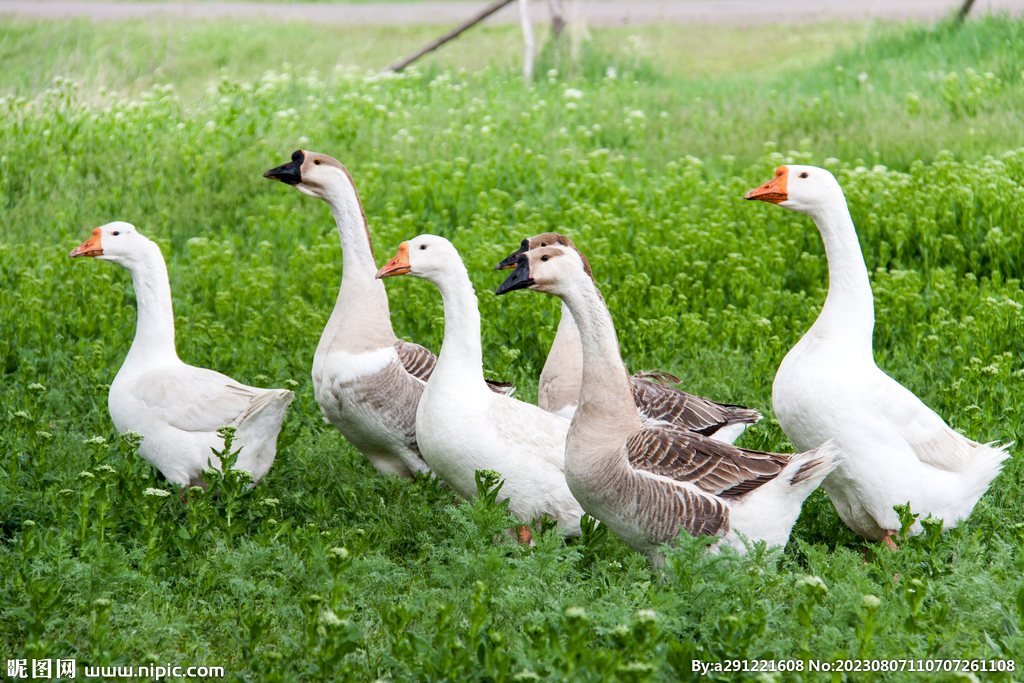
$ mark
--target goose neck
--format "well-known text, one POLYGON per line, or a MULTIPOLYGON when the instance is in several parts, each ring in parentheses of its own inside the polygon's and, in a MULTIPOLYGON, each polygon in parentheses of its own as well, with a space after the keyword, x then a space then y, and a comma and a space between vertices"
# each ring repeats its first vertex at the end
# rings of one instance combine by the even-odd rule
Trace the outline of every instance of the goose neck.
POLYGON ((172 300, 167 268, 159 247, 152 242, 145 251, 143 258, 125 264, 132 278, 137 304, 137 324, 135 336, 126 361, 139 362, 151 365, 160 360, 177 359, 175 347, 175 332, 172 300))
POLYGON ((571 311, 566 303, 561 301, 561 316, 551 348, 549 352, 549 357, 556 358, 563 364, 579 366, 582 358, 582 351, 580 335, 571 311))
POLYGON ((342 183, 328 194, 325 200, 330 207, 336 222, 342 249, 343 274, 337 301, 328 326, 340 332, 344 327, 344 334, 332 335, 333 343, 340 343, 348 350, 354 352, 368 351, 393 345, 396 340, 391 324, 387 294, 383 282, 375 278, 376 267, 366 218, 354 186, 348 183, 342 183))
POLYGON ((483 375, 481 335, 481 321, 477 297, 464 265, 460 261, 458 267, 446 270, 435 278, 430 278, 439 289, 443 300, 445 326, 442 346, 432 378, 454 372, 474 380, 479 379, 482 387, 483 375))
POLYGON ((612 318, 596 286, 588 279, 587 283, 580 283, 569 288, 562 297, 570 312, 577 328, 582 351, 582 382, 576 423, 588 423, 586 429, 609 436, 625 431, 631 433, 641 426, 629 381, 628 374, 624 366, 612 318))
POLYGON ((874 322, 873 297, 867 271, 854 225, 844 199, 832 204, 811 215, 821 234, 828 262, 829 288, 825 303, 815 325, 820 331, 842 338, 853 348, 865 351, 870 355, 874 322))

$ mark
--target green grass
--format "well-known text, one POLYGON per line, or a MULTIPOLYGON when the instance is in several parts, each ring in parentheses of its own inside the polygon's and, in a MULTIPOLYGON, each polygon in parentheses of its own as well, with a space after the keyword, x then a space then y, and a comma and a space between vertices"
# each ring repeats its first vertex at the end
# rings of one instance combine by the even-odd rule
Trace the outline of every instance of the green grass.
MULTIPOLYGON (((327 207, 260 176, 299 147, 331 153, 352 169, 369 218, 380 263, 406 238, 425 232, 444 234, 460 249, 481 297, 485 366, 531 398, 554 330, 557 302, 538 296, 493 297, 501 277, 489 269, 524 236, 547 230, 565 231, 587 252, 615 319, 628 366, 671 370, 694 392, 757 407, 769 417, 743 439, 757 448, 789 448, 770 411, 770 386, 779 361, 813 321, 824 297, 828 277, 820 238, 806 217, 740 198, 784 162, 814 163, 833 169, 845 189, 875 290, 877 362, 973 439, 1020 442, 1024 434, 1024 234, 1021 23, 986 18, 962 28, 872 28, 865 39, 824 56, 820 46, 696 73, 664 34, 648 33, 646 51, 619 33, 600 34, 573 55, 546 51, 534 89, 524 89, 511 63, 472 72, 445 71, 443 60, 401 77, 376 79, 333 67, 331 52, 303 53, 316 29, 286 25, 277 52, 235 58, 231 46, 268 44, 265 25, 243 40, 233 25, 201 24, 192 32, 130 23, 96 27, 109 50, 89 50, 83 25, 9 22, 0 34, 6 69, 0 82, 0 205, 0 407, 0 642, 9 657, 77 657, 79 665, 164 663, 223 666, 239 680, 665 681, 694 678, 691 659, 1004 659, 1015 672, 976 673, 981 680, 1021 680, 1024 646, 1024 503, 1020 449, 966 524, 947 534, 908 540, 900 553, 863 552, 820 491, 810 498, 786 550, 707 559, 699 543, 682 538, 663 575, 601 531, 564 544, 548 531, 531 550, 494 540, 510 520, 485 497, 466 505, 432 482, 383 479, 322 418, 311 394, 310 358, 337 291, 342 259, 327 207), (143 491, 168 486, 116 435, 106 411, 106 393, 134 334, 134 298, 127 274, 111 264, 66 259, 94 226, 116 219, 131 221, 160 243, 169 262, 181 358, 251 383, 295 389, 274 469, 247 495, 229 475, 219 496, 184 505, 143 491), (152 49, 163 39, 198 49, 186 62, 152 49), (166 63, 181 87, 148 87, 166 63), (83 80, 46 82, 55 73, 83 80)), ((443 329, 439 296, 427 283, 403 278, 388 283, 397 333, 437 350, 443 329)), ((849 674, 848 680, 933 680, 928 674, 849 674)), ((773 680, 822 680, 819 674, 786 672, 773 680)), ((720 46, 750 34, 710 36, 720 46)), ((747 680, 720 672, 699 680, 747 680)))

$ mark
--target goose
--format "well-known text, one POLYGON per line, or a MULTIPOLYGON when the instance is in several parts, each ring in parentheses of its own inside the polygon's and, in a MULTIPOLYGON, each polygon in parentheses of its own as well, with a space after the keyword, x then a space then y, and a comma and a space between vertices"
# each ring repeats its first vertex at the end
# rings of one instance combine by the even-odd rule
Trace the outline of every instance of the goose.
MULTIPOLYGON (((457 494, 469 500, 476 494, 475 471, 487 469, 497 471, 505 482, 500 492, 501 499, 509 498, 509 511, 525 524, 546 515, 556 521, 562 533, 579 536, 582 508, 570 492, 564 475, 564 453, 569 420, 508 396, 488 391, 483 383, 481 321, 476 294, 465 267, 455 247, 445 238, 433 235, 421 235, 400 245, 397 254, 377 274, 378 278, 407 274, 424 279, 438 286, 443 300, 445 323, 443 342, 437 363, 423 393, 416 415, 417 437, 422 456, 430 466, 457 494)), ((520 540, 529 540, 528 527, 520 528, 520 540)))
POLYGON ((568 433, 565 457, 565 476, 570 490, 588 514, 605 524, 630 547, 649 556, 656 566, 665 562, 658 547, 673 540, 681 527, 694 536, 721 536, 720 542, 744 553, 746 540, 785 545, 805 499, 836 465, 838 449, 830 442, 801 454, 766 453, 737 448, 665 422, 644 422, 638 414, 611 316, 579 251, 555 245, 520 253, 515 270, 497 289, 498 295, 524 288, 556 295, 567 304, 579 329, 584 362, 579 404, 568 433))
MULTIPOLYGON (((843 462, 823 483, 841 519, 859 536, 897 548, 891 537, 902 528, 893 505, 909 503, 912 511, 942 519, 947 529, 966 518, 1000 470, 1009 446, 982 445, 958 434, 916 396, 877 367, 873 357, 872 338, 874 324, 873 295, 858 239, 842 189, 830 171, 812 166, 780 166, 770 181, 744 195, 745 199, 767 201, 812 217, 822 237, 828 261, 829 287, 825 303, 815 323, 783 360, 773 383, 773 406, 782 429, 797 448, 812 448, 831 438, 843 452, 843 462)), ((921 533, 922 525, 916 521, 909 533, 921 533)))
MULTIPOLYGON (((299 150, 293 153, 290 162, 264 172, 264 177, 288 184, 305 194, 326 201, 335 219, 343 252, 343 274, 336 303, 315 351, 312 370, 315 397, 326 419, 367 458, 377 472, 407 478, 430 470, 418 451, 415 418, 419 398, 437 360, 425 347, 396 338, 391 323, 387 294, 383 284, 374 277, 377 272, 367 220, 351 174, 339 161, 325 154, 299 150)), ((511 385, 491 382, 494 391, 507 391, 511 385)))
MULTIPOLYGON (((720 403, 684 392, 665 383, 677 384, 682 380, 667 373, 656 372, 631 374, 630 382, 637 407, 643 419, 669 422, 725 443, 733 443, 749 425, 757 422, 763 417, 758 411, 737 405, 720 403)), ((539 378, 538 405, 544 409, 571 419, 578 405, 582 375, 582 351, 579 333, 570 311, 563 300, 561 304, 561 316, 554 340, 539 378)), ((549 232, 524 239, 519 249, 497 264, 495 270, 514 268, 519 255, 531 249, 554 245, 577 249, 568 237, 557 233, 549 232)), ((585 267, 589 271, 589 261, 581 254, 585 267)))
POLYGON ((290 390, 253 388, 215 371, 184 364, 176 353, 171 291, 165 261, 158 246, 127 222, 114 222, 93 229, 91 238, 70 252, 70 258, 89 257, 115 262, 129 271, 136 294, 138 319, 135 336, 128 353, 108 392, 108 409, 118 432, 134 431, 144 436, 138 454, 162 473, 167 480, 182 487, 198 486, 206 488, 201 472, 211 464, 220 470, 221 463, 211 450, 223 446, 216 430, 227 425, 237 429, 234 445, 242 447, 234 468, 252 473, 254 486, 266 475, 275 460, 277 439, 286 410, 295 396, 290 390))

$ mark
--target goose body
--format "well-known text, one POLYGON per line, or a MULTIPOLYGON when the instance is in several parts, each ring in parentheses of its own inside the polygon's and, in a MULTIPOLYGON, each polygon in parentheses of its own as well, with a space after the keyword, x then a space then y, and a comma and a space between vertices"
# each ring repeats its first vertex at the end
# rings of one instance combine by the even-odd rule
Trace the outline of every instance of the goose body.
POLYGON ((327 155, 300 150, 293 153, 291 162, 267 171, 264 175, 293 186, 308 195, 322 199, 329 205, 337 225, 343 253, 343 274, 336 303, 314 354, 312 373, 315 397, 326 419, 381 473, 404 477, 431 470, 420 454, 416 437, 416 409, 437 357, 423 347, 396 338, 391 324, 388 298, 383 283, 375 279, 376 269, 367 221, 351 175, 340 162, 327 155))
MULTIPOLYGON (((1000 470, 1007 448, 980 444, 955 432, 914 394, 876 367, 871 346, 874 321, 872 292, 857 236, 841 187, 830 172, 816 167, 781 166, 771 182, 746 194, 747 199, 762 199, 812 216, 822 236, 829 264, 829 292, 817 321, 782 361, 773 385, 773 405, 781 426, 796 448, 812 448, 831 438, 840 448, 844 459, 823 484, 840 517, 854 532, 870 540, 886 540, 902 526, 892 506, 909 502, 912 512, 943 519, 947 529, 967 517, 1000 470)), ((920 533, 921 525, 916 523, 910 533, 920 533)))
POLYGON ((803 501, 836 465, 837 449, 829 442, 808 453, 792 454, 760 453, 719 442, 669 423, 642 420, 637 411, 628 373, 623 365, 612 319, 580 253, 557 245, 520 254, 516 269, 498 290, 499 294, 523 287, 558 295, 570 308, 579 329, 583 352, 583 377, 579 404, 567 437, 565 470, 568 486, 586 512, 608 526, 631 547, 661 562, 659 546, 675 538, 680 526, 692 535, 722 536, 722 542, 744 550, 744 539, 778 545, 786 543, 803 501))
POLYGON ((94 229, 92 238, 71 252, 72 257, 89 256, 118 263, 130 271, 137 298, 138 320, 135 338, 124 362, 111 385, 107 402, 113 423, 120 433, 135 431, 144 437, 138 453, 163 473, 170 482, 183 486, 205 486, 200 472, 210 465, 221 467, 211 448, 222 449, 223 441, 216 430, 227 425, 237 429, 233 448, 242 447, 235 468, 250 472, 257 484, 272 466, 276 453, 276 442, 286 410, 295 395, 290 391, 246 386, 218 372, 188 365, 179 360, 175 348, 174 325, 170 287, 165 263, 158 246, 127 223, 117 222, 94 229))
MULTIPOLYGON (((679 379, 665 373, 638 373, 630 376, 630 383, 637 409, 643 421, 667 422, 725 443, 733 443, 745 430, 747 426, 760 420, 762 416, 758 411, 741 406, 720 403, 687 393, 656 380, 664 380, 679 383, 679 379)), ((570 309, 563 300, 561 307, 561 315, 557 331, 539 378, 538 393, 538 407, 571 420, 578 406, 582 381, 583 356, 580 335, 570 309)), ((522 240, 521 248, 497 264, 496 269, 513 268, 519 255, 532 249, 553 245, 575 249, 573 242, 563 235, 556 233, 544 233, 522 240)), ((587 269, 590 264, 581 256, 587 269)))
POLYGON ((440 236, 422 235, 400 246, 398 255, 379 272, 379 277, 405 273, 426 279, 438 286, 444 303, 445 329, 441 352, 421 398, 417 413, 417 437, 422 455, 429 465, 457 494, 468 499, 476 495, 475 471, 496 470, 504 481, 500 496, 509 499, 509 511, 525 524, 546 515, 556 521, 563 533, 579 535, 582 510, 567 486, 564 471, 564 453, 569 421, 540 408, 488 390, 483 380, 480 313, 475 292, 462 261, 452 244, 440 236))

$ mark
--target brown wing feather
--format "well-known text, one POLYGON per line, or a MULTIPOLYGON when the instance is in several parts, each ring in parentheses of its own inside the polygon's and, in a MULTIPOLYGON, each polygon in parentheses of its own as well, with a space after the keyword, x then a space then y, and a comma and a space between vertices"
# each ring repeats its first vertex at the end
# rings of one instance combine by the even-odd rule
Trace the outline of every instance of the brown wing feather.
POLYGON ((643 417, 649 420, 660 420, 709 437, 724 426, 738 423, 753 424, 763 417, 758 411, 739 406, 718 403, 704 398, 692 395, 660 382, 670 381, 678 383, 678 378, 663 372, 639 373, 630 377, 634 399, 643 417))
POLYGON ((750 492, 778 475, 791 459, 792 455, 768 453, 743 449, 706 438, 696 433, 682 430, 670 425, 657 425, 646 427, 630 437, 626 444, 628 457, 632 467, 680 481, 690 482, 707 492, 723 497, 738 497, 750 492))
POLYGON ((401 362, 406 371, 424 382, 428 380, 437 361, 437 357, 423 346, 398 339, 396 346, 401 362))

